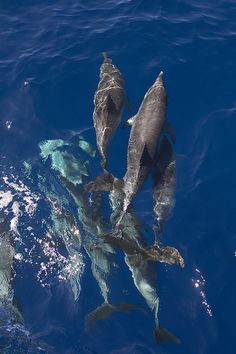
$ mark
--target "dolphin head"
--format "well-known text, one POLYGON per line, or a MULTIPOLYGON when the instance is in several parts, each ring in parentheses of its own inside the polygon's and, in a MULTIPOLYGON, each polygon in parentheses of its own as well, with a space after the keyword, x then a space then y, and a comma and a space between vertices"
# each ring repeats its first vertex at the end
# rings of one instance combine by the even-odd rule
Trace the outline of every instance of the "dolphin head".
POLYGON ((108 57, 106 52, 103 52, 101 53, 104 59, 104 63, 112 63, 112 60, 109 58, 108 57))
POLYGON ((155 86, 158 86, 163 87, 163 71, 161 71, 158 76, 155 82, 155 86))

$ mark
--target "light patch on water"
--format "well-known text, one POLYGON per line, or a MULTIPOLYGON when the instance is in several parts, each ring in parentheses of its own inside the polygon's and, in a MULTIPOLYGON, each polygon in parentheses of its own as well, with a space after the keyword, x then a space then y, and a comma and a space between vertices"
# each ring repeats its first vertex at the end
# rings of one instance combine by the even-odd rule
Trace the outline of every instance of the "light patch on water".
POLYGON ((78 254, 64 256, 58 251, 54 241, 53 240, 53 236, 47 232, 46 239, 42 240, 38 240, 41 245, 44 256, 46 256, 47 261, 40 262, 39 266, 39 270, 37 273, 37 279, 42 287, 49 286, 49 276, 51 277, 53 275, 60 281, 66 281, 72 279, 73 277, 77 277, 82 275, 84 268, 84 264, 82 254, 78 254))
POLYGON ((13 196, 11 192, 12 191, 8 191, 6 192, 0 191, 0 210, 2 210, 2 209, 7 207, 12 201, 13 200, 13 196))
POLYGON ((53 140, 46 140, 39 143, 39 147, 41 151, 40 154, 44 161, 45 160, 46 160, 53 152, 54 151, 60 147, 66 145, 70 145, 66 143, 65 142, 65 141, 61 139, 57 139, 53 140))
POLYGON ((95 157, 96 153, 96 151, 91 144, 84 140, 83 140, 82 136, 79 136, 79 147, 86 152, 92 157, 95 157))
POLYGON ((23 199, 25 202, 25 210, 28 215, 31 216, 34 214, 37 207, 37 202, 35 202, 40 198, 36 197, 36 201, 35 200, 33 196, 32 195, 28 195, 23 198, 23 199))
MULTIPOLYGON (((9 177, 5 176, 3 178, 4 184, 8 187, 15 192, 14 193, 13 195, 11 191, 5 192, 5 201, 10 201, 5 205, 3 206, 6 207, 12 201, 14 196, 18 196, 23 199, 22 200, 21 204, 24 208, 26 213, 30 216, 32 216, 35 212, 37 207, 37 203, 40 198, 39 197, 36 193, 31 192, 31 190, 20 180, 16 181, 16 179, 13 175, 13 181, 9 181, 9 177)), ((1 195, 0 193, 0 209, 1 207, 1 195)), ((3 191, 2 194, 3 196, 3 191)))
POLYGON ((19 261, 22 261, 23 259, 23 255, 20 253, 16 253, 14 256, 15 259, 19 261))
MULTIPOLYGON (((40 143, 39 147, 41 151, 40 154, 44 161, 50 157, 51 161, 51 167, 56 171, 62 176, 64 177, 69 181, 74 184, 82 184, 82 176, 88 176, 88 172, 87 167, 88 162, 80 159, 78 156, 75 156, 67 151, 63 151, 59 148, 66 146, 70 146, 72 144, 60 139, 54 140, 47 140, 40 143)), ((78 145, 84 150, 90 154, 94 154, 93 150, 90 144, 81 139, 80 138, 78 145)))
POLYGON ((202 304, 205 306, 207 314, 211 317, 213 316, 212 313, 211 307, 207 301, 206 296, 204 291, 205 279, 202 274, 200 270, 197 267, 195 270, 197 274, 196 279, 192 279, 193 284, 196 289, 198 289, 200 295, 202 300, 202 304))
POLYGON ((20 206, 18 202, 14 202, 12 206, 12 210, 14 217, 11 219, 10 224, 10 228, 12 232, 13 230, 13 233, 18 234, 19 234, 18 230, 19 218, 21 215, 20 206))
POLYGON ((7 121, 6 120, 5 125, 8 130, 10 130, 10 129, 12 125, 12 121, 7 121))
POLYGON ((82 182, 82 175, 87 176, 88 176, 87 165, 86 167, 86 162, 80 160, 76 158, 71 154, 67 152, 56 151, 51 154, 52 166, 53 169, 58 171, 61 175, 74 184, 81 184, 82 182))

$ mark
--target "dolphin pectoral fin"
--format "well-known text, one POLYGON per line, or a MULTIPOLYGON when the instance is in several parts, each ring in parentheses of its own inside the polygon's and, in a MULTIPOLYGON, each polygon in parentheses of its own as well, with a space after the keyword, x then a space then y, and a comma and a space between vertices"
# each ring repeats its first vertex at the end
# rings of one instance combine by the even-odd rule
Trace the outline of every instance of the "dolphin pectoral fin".
POLYGON ((156 326, 158 327, 155 330, 155 334, 154 332, 155 338, 158 344, 161 344, 166 342, 170 342, 178 344, 181 344, 181 340, 180 339, 176 337, 166 329, 160 326, 156 326))
POLYGON ((174 145, 176 142, 176 134, 172 124, 171 123, 167 121, 165 128, 165 132, 170 136, 171 140, 173 143, 174 145))
POLYGON ((121 128, 124 129, 130 126, 132 126, 133 123, 135 118, 136 118, 136 115, 134 115, 134 116, 128 119, 127 122, 122 125, 121 128))
POLYGON ((112 98, 111 94, 109 93, 107 96, 107 110, 108 114, 115 114, 117 113, 117 109, 115 103, 112 98))
POLYGON ((116 178, 110 173, 106 171, 102 175, 98 176, 97 176, 95 180, 90 182, 87 184, 86 184, 84 188, 85 192, 102 191, 112 191, 115 187, 115 189, 122 190, 124 183, 124 181, 116 178))
POLYGON ((113 185, 114 179, 113 175, 108 172, 105 172, 105 173, 97 177, 96 178, 94 181, 92 181, 85 185, 84 189, 86 192, 101 191, 110 191, 113 189, 113 185))
POLYGON ((141 158, 140 162, 140 166, 147 166, 147 167, 152 165, 153 164, 153 160, 148 151, 147 146, 146 144, 145 144, 141 158))

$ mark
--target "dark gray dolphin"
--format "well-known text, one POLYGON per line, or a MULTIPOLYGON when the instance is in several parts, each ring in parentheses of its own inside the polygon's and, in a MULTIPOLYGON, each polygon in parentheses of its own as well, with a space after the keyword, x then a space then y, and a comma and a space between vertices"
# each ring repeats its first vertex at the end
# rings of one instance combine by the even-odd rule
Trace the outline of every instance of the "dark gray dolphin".
MULTIPOLYGON (((150 172, 156 158, 158 149, 164 132, 167 128, 166 116, 167 102, 167 97, 163 82, 163 74, 162 70, 156 80, 145 95, 142 103, 136 115, 128 121, 132 126, 130 134, 128 146, 127 169, 124 179, 124 185, 123 189, 125 194, 123 211, 125 212, 129 206, 133 197, 143 184, 150 172)), ((174 140, 174 135, 172 130, 171 134, 174 140)))
POLYGON ((176 178, 176 160, 172 145, 168 139, 164 137, 160 147, 159 154, 156 162, 153 167, 152 174, 154 184, 154 188, 153 195, 154 205, 153 210, 158 224, 155 228, 156 238, 159 238, 163 231, 163 227, 164 223, 168 220, 174 207, 175 201, 174 194, 175 196, 176 178))
POLYGON ((94 107, 93 118, 96 135, 97 145, 102 158, 101 164, 104 169, 106 167, 107 159, 107 152, 113 136, 121 120, 121 116, 125 101, 124 79, 118 69, 107 56, 106 53, 103 53, 104 61, 100 69, 100 80, 94 98, 94 107))

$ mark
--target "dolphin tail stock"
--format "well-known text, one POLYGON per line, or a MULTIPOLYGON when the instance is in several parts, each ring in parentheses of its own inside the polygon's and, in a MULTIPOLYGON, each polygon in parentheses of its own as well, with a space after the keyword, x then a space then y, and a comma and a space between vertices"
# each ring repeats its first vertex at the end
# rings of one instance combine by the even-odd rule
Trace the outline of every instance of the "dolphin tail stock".
POLYGON ((158 224, 159 225, 155 225, 154 223, 153 227, 154 237, 154 246, 156 245, 158 246, 160 244, 161 240, 161 236, 163 232, 163 226, 158 224))
POLYGON ((181 344, 181 340, 175 336, 173 334, 163 327, 162 327, 159 325, 158 325, 155 330, 154 335, 156 340, 158 344, 162 344, 168 342, 176 343, 177 344, 181 344))

